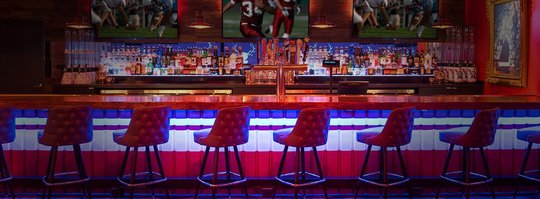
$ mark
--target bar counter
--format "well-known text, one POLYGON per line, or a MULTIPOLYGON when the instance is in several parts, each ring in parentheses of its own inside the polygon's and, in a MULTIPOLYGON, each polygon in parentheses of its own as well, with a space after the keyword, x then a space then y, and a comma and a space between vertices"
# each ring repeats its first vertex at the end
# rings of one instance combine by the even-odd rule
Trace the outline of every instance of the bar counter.
MULTIPOLYGON (((197 174, 201 161, 204 148, 193 141, 193 131, 211 127, 218 109, 224 107, 248 105, 252 106, 249 143, 239 146, 247 178, 271 179, 276 173, 283 146, 272 141, 273 130, 294 126, 301 109, 312 107, 332 107, 330 132, 327 145, 319 147, 323 170, 328 178, 356 178, 360 172, 360 168, 367 146, 356 141, 356 131, 372 127, 384 125, 391 110, 398 107, 416 106, 414 129, 411 143, 403 148, 406 164, 411 177, 438 177, 441 172, 448 145, 439 141, 438 132, 445 129, 470 125, 478 110, 495 107, 502 109, 495 143, 486 149, 493 175, 497 177, 516 176, 527 144, 516 139, 516 131, 521 128, 540 125, 540 97, 536 96, 415 96, 401 95, 391 96, 365 95, 353 96, 325 95, 307 96, 289 95, 281 99, 271 95, 189 95, 185 96, 77 95, 0 95, 0 103, 6 103, 17 107, 16 120, 17 136, 15 142, 5 145, 7 159, 15 177, 32 177, 44 175, 49 148, 37 143, 37 133, 44 129, 48 108, 67 105, 89 105, 93 106, 94 128, 94 137, 91 143, 81 145, 89 172, 92 177, 115 178, 124 149, 112 141, 112 133, 126 128, 129 123, 133 108, 158 105, 170 105, 173 109, 170 125, 170 135, 169 142, 160 146, 166 174, 172 178, 194 178, 197 174)), ((74 162, 72 154, 65 154, 63 161, 66 168, 73 168, 74 162)), ((389 164, 398 169, 397 158, 391 158, 389 164)), ((450 167, 457 168, 460 159, 456 157, 450 167)), ((375 169, 378 161, 371 161, 370 168, 375 169)), ((314 160, 307 158, 308 166, 314 160)), ((72 149, 65 148, 61 153, 72 149)), ((292 164, 285 169, 292 169, 292 164)), ((289 159, 295 155, 288 155, 289 159)), ((142 159, 140 164, 145 165, 142 159)))
POLYGON ((540 96, 502 96, 488 95, 472 96, 468 95, 458 96, 422 96, 400 95, 393 96, 383 95, 317 95, 313 96, 299 95, 288 95, 283 98, 278 98, 273 95, 185 95, 181 96, 159 95, 44 95, 0 95, 0 103, 7 103, 22 109, 35 108, 47 108, 64 105, 89 105, 97 109, 130 109, 138 107, 165 105, 170 106, 174 109, 215 110, 224 107, 250 105, 253 109, 282 110, 297 110, 312 107, 327 107, 337 110, 391 109, 406 106, 415 106, 419 109, 435 110, 444 109, 481 109, 497 107, 504 109, 540 109, 540 96))

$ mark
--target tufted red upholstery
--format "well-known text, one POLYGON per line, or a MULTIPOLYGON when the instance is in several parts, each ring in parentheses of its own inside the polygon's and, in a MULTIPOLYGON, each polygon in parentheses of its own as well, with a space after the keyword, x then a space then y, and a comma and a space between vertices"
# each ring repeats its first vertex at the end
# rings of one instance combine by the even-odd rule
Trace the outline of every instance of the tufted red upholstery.
POLYGON ((250 117, 249 113, 251 108, 247 106, 242 107, 238 107, 226 108, 221 109, 218 113, 215 121, 211 129, 204 129, 194 132, 194 141, 202 145, 212 147, 223 147, 234 146, 244 144, 248 142, 249 138, 249 131, 250 117))
POLYGON ((468 147, 485 147, 493 144, 498 124, 498 119, 500 115, 500 111, 497 107, 493 109, 483 110, 478 113, 475 117, 470 127, 471 128, 462 127, 441 131, 439 135, 439 139, 444 142, 461 146, 468 147))
POLYGON ((67 106, 65 107, 57 107, 50 109, 49 108, 47 121, 43 133, 38 133, 38 139, 39 143, 48 146, 61 146, 81 144, 90 142, 93 138, 93 120, 91 106, 67 106))
POLYGON ((274 132, 273 137, 274 141, 281 144, 288 146, 299 147, 311 147, 318 146, 326 144, 328 137, 328 132, 330 124, 330 109, 326 108, 311 108, 302 110, 294 127, 295 128, 282 129, 274 132))
POLYGON ((15 123, 14 108, 10 106, 4 105, 0 105, 0 144, 10 143, 14 141, 15 137, 15 123))
POLYGON ((517 137, 520 141, 521 140, 528 142, 536 143, 540 143, 540 126, 533 126, 535 127, 530 127, 519 129, 517 132, 517 137))
POLYGON ((396 109, 391 112, 387 121, 383 128, 379 127, 365 129, 361 131, 357 132, 357 141, 370 145, 380 146, 385 147, 393 147, 402 146, 410 143, 411 139, 412 130, 414 125, 414 117, 415 107, 405 107, 396 109))
POLYGON ((159 106, 155 107, 147 107, 134 109, 128 128, 125 132, 115 132, 113 135, 114 142, 121 145, 131 147, 136 147, 151 146, 166 143, 169 139, 169 129, 171 112, 171 108, 167 106, 159 106))

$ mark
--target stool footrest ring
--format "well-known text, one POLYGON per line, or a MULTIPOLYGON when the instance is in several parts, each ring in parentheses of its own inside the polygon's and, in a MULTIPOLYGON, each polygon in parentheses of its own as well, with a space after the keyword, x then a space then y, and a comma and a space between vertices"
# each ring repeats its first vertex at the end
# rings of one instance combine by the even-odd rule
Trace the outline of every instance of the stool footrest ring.
POLYGON ((482 178, 485 180, 470 182, 466 182, 456 179, 454 179, 448 176, 448 175, 457 174, 461 174, 464 172, 460 171, 456 171, 454 172, 449 172, 445 173, 440 177, 442 178, 450 182, 451 182, 465 186, 472 186, 485 184, 490 182, 493 181, 493 178, 489 178, 486 176, 478 173, 472 172, 468 173, 473 177, 482 178))
MULTIPOLYGON (((124 175, 121 177, 117 177, 118 182, 119 182, 125 186, 131 187, 146 186, 155 184, 163 182, 167 180, 167 178, 162 176, 159 173, 153 172, 151 174, 153 177, 154 175, 159 178, 158 179, 152 180, 152 179, 148 181, 137 183, 132 183, 127 181, 131 179, 123 179, 131 177, 131 174, 124 175)), ((141 172, 135 174, 136 177, 145 176, 149 175, 151 173, 145 172, 141 172)), ((140 179, 135 179, 138 180, 142 180, 140 179)))
POLYGON ((12 180, 13 177, 11 176, 8 177, 0 179, 0 183, 12 180))
POLYGON ((392 173, 387 173, 388 176, 393 177, 400 178, 401 180, 395 182, 389 183, 383 183, 377 182, 373 180, 367 179, 368 177, 376 175, 382 175, 381 172, 375 172, 371 173, 365 174, 362 176, 358 177, 359 180, 370 184, 383 187, 387 187, 396 186, 404 183, 409 181, 411 179, 398 174, 392 173))
POLYGON ((519 174, 520 177, 540 183, 540 178, 534 177, 528 175, 526 174, 532 173, 536 173, 540 172, 540 170, 527 170, 529 171, 524 171, 524 172, 519 174))
POLYGON ((214 174, 212 173, 203 175, 201 179, 200 175, 197 179, 199 181, 203 184, 209 187, 216 188, 231 186, 242 183, 246 182, 248 180, 244 177, 245 178, 241 178, 240 174, 233 172, 228 172, 230 173, 224 172, 218 172, 217 175, 225 175, 230 174, 228 175, 234 176, 239 178, 241 179, 235 180, 228 180, 228 182, 222 183, 217 183, 215 184, 205 181, 204 178, 210 178, 214 176, 214 174))
MULTIPOLYGON (((322 178, 318 175, 309 172, 305 172, 305 175, 310 177, 317 178, 317 180, 307 182, 299 183, 290 182, 283 178, 290 176, 294 176, 296 174, 294 173, 289 173, 283 174, 279 176, 275 177, 275 179, 284 184, 293 187, 303 187, 315 185, 322 183, 326 181, 326 178, 322 178)), ((297 174, 300 176, 303 174, 301 173, 297 174)), ((305 181, 310 179, 303 180, 299 179, 302 181, 305 181)))
MULTIPOLYGON (((74 180, 70 180, 59 182, 49 182, 46 175, 43 177, 42 178, 42 182, 47 186, 58 186, 74 184, 86 182, 89 180, 89 177, 76 179, 74 180)), ((75 171, 70 172, 56 173, 52 176, 56 177, 74 175, 79 175, 79 172, 75 171)))

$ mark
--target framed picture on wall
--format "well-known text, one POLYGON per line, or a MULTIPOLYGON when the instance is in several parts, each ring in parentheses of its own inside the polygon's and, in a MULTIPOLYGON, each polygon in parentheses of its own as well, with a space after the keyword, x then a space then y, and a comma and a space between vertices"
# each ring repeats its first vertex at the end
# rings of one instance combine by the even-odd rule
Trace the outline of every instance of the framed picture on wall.
POLYGON ((487 3, 490 28, 490 42, 487 80, 489 83, 509 86, 522 87, 527 87, 527 66, 528 44, 528 0, 488 0, 487 3))
POLYGON ((222 18, 223 22, 223 38, 262 38, 266 37, 281 38, 301 38, 308 37, 309 13, 309 4, 310 0, 222 0, 223 12, 222 18))
POLYGON ((352 21, 353 37, 357 38, 372 39, 437 39, 437 29, 431 27, 433 24, 438 22, 439 4, 439 0, 353 0, 353 19, 352 21))
POLYGON ((178 37, 178 11, 177 0, 91 0, 91 12, 92 22, 96 31, 97 38, 114 39, 174 39, 178 37))

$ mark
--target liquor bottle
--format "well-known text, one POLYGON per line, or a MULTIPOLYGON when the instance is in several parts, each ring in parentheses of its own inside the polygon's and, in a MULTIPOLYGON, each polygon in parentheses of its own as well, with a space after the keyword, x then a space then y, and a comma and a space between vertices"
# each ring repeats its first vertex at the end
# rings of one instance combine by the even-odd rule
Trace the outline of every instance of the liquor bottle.
POLYGON ((223 75, 224 59, 224 55, 223 48, 218 58, 218 75, 223 75))
POLYGON ((425 60, 424 51, 422 50, 419 56, 419 67, 420 75, 424 75, 425 73, 425 60))
POLYGON ((212 64, 213 70, 212 74, 216 75, 220 72, 218 72, 219 64, 218 60, 219 60, 218 50, 218 46, 214 46, 213 49, 212 64))
POLYGON ((240 75, 241 73, 242 68, 243 70, 244 64, 243 66, 244 62, 243 64, 244 60, 243 58, 242 47, 240 46, 237 47, 238 54, 236 60, 236 69, 234 73, 236 75, 240 75))
POLYGON ((432 65, 433 63, 432 56, 429 49, 428 49, 427 53, 424 56, 424 60, 425 74, 432 74, 432 65))
POLYGON ((230 75, 230 70, 229 63, 230 65, 229 52, 229 48, 227 47, 225 47, 224 64, 223 66, 225 70, 225 75, 230 75))
POLYGON ((229 57, 229 65, 227 66, 229 69, 229 73, 227 74, 231 75, 229 74, 234 74, 235 68, 236 70, 237 55, 236 48, 234 47, 232 48, 231 49, 231 53, 229 57))

